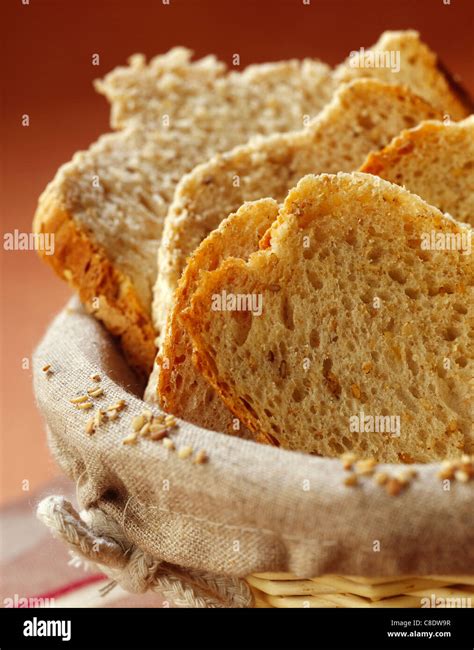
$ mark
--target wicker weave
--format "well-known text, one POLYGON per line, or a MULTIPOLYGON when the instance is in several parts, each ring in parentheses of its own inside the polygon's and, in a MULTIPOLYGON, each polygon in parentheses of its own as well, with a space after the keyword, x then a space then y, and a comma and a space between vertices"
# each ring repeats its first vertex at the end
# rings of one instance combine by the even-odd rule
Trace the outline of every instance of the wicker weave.
POLYGON ((302 579, 286 573, 263 573, 251 575, 247 579, 255 596, 255 606, 261 608, 352 608, 356 607, 371 608, 472 607, 474 603, 474 576, 407 576, 371 578, 352 576, 327 575, 309 579, 302 579))

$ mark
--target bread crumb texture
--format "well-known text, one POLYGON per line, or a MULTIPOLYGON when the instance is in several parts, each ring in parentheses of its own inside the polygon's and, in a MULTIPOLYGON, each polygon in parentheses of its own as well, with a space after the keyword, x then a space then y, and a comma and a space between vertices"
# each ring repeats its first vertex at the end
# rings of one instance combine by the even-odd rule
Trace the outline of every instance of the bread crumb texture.
POLYGON ((473 452, 471 416, 472 349, 468 319, 471 312, 473 276, 472 258, 459 250, 423 250, 421 243, 424 233, 434 231, 445 237, 470 233, 469 227, 453 220, 404 189, 371 175, 338 173, 304 177, 290 193, 267 235, 262 238, 261 247, 246 260, 229 257, 214 270, 201 275, 183 321, 193 341, 197 365, 230 408, 249 428, 268 441, 289 448, 332 457, 348 451, 385 462, 425 462, 473 452), (214 309, 216 296, 261 296, 261 313, 232 308, 214 309), (280 291, 269 290, 278 284, 280 291))
POLYGON ((412 129, 404 131, 382 150, 369 155, 360 171, 374 174, 405 187, 442 211, 447 212, 458 220, 474 226, 474 115, 460 122, 452 122, 426 121, 412 129))

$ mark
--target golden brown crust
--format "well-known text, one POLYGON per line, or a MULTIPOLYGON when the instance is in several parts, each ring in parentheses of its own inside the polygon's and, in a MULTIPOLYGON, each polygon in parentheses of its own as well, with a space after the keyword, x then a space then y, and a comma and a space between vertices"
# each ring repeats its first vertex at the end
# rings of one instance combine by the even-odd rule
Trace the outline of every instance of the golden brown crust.
POLYGON ((462 84, 450 71, 437 56, 437 61, 436 66, 438 70, 444 77, 450 90, 455 102, 457 102, 456 107, 459 107, 459 116, 467 116, 474 112, 474 102, 466 88, 462 84))
MULTIPOLYGON (((199 383, 191 387, 185 383, 190 381, 186 374, 186 367, 191 359, 196 363, 190 339, 181 322, 181 316, 188 306, 203 272, 215 270, 227 255, 247 255, 257 250, 259 240, 278 213, 278 205, 270 199, 264 199, 249 212, 249 208, 243 205, 238 212, 224 220, 219 227, 204 240, 188 261, 175 293, 174 304, 167 321, 167 326, 162 348, 157 360, 159 369, 156 397, 165 411, 194 422, 196 414, 190 411, 186 398, 180 390, 181 386, 189 390, 203 390, 199 383)), ((228 412, 219 401, 213 413, 206 415, 205 424, 209 427, 224 428, 223 411, 228 412)), ((228 427, 229 433, 236 433, 228 427)), ((200 414, 199 419, 205 415, 200 414)))
POLYGON ((54 234, 55 249, 53 255, 46 255, 40 251, 40 257, 51 266, 58 275, 67 281, 70 286, 76 290, 86 310, 103 323, 111 334, 119 338, 123 349, 129 363, 140 375, 147 375, 151 369, 155 353, 154 332, 150 317, 140 302, 130 279, 116 269, 102 248, 97 245, 86 230, 79 227, 69 212, 65 209, 53 187, 49 186, 41 197, 34 219, 33 228, 35 232, 54 234))
POLYGON ((360 172, 369 173, 375 175, 381 175, 386 168, 390 167, 405 156, 411 153, 416 143, 423 139, 430 132, 434 132, 443 130, 444 124, 440 122, 423 122, 417 128, 404 130, 385 147, 381 150, 377 152, 372 152, 368 155, 366 160, 359 170, 360 172))
POLYGON ((474 225, 474 201, 471 189, 474 182, 472 164, 474 153, 474 115, 459 122, 423 121, 415 128, 403 131, 382 149, 370 153, 358 171, 378 176, 402 186, 425 199, 429 203, 450 214, 459 221, 474 225))
MULTIPOLYGON (((217 369, 211 356, 207 351, 201 335, 201 329, 209 315, 209 302, 205 293, 205 289, 208 281, 208 276, 200 275, 199 292, 193 286, 194 292, 191 297, 192 303, 192 308, 188 307, 181 315, 180 320, 185 326, 192 340, 194 356, 193 358, 196 368, 214 388, 228 408, 255 436, 257 441, 280 446, 274 438, 267 437, 266 433, 261 430, 257 419, 236 400, 232 397, 226 382, 220 381, 217 369)), ((227 277, 229 290, 232 291, 232 278, 237 269, 245 265, 245 261, 232 258, 223 262, 219 268, 219 274, 227 277)))

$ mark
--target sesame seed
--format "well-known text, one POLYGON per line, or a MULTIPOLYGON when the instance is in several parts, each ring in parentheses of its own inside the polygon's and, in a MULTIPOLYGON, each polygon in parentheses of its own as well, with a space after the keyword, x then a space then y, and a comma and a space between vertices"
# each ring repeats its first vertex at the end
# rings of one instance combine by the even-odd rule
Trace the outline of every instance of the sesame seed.
POLYGON ((178 457, 181 459, 185 459, 191 456, 193 452, 193 448, 190 446, 183 446, 185 447, 181 447, 178 451, 178 457))
POLYGON ((145 419, 143 415, 137 415, 139 416, 135 416, 132 420, 132 426, 134 431, 136 432, 140 430, 143 426, 145 423, 145 419))
POLYGON ((456 463, 454 461, 450 460, 444 460, 443 462, 442 460, 441 467, 444 469, 451 469, 455 467, 456 465, 456 463))
POLYGON ((146 422, 140 430, 139 433, 140 436, 145 437, 149 435, 150 431, 150 423, 148 422, 146 422))
POLYGON ((88 389, 87 392, 91 397, 98 397, 104 394, 103 389, 99 387, 92 387, 88 389))
POLYGON ((87 434, 91 435, 93 434, 95 430, 95 425, 94 420, 92 417, 87 423, 85 429, 87 434))
POLYGON ((454 478, 454 468, 445 468, 440 471, 437 475, 438 478, 444 480, 449 479, 449 480, 454 478))
POLYGON ((357 486, 358 482, 358 477, 354 474, 351 473, 350 475, 346 477, 344 481, 344 485, 351 487, 357 486))
POLYGON ((402 491, 403 487, 399 480, 396 478, 390 477, 386 484, 386 489, 387 493, 391 496, 396 496, 402 491))
POLYGON ((198 464, 203 464, 207 462, 208 461, 208 457, 207 453, 203 450, 200 450, 196 455, 193 461, 193 463, 198 464))
POLYGON ((455 473, 455 479, 459 481, 465 483, 469 481, 469 477, 468 473, 462 470, 457 470, 455 473))
POLYGON ((163 444, 165 447, 166 448, 170 450, 174 450, 175 449, 175 445, 173 441, 166 437, 163 440, 163 444))
POLYGON ((107 411, 120 411, 124 409, 126 405, 124 400, 120 400, 115 403, 111 405, 106 408, 107 411))
POLYGON ((156 441, 161 440, 167 437, 168 433, 169 432, 165 429, 155 430, 154 431, 152 427, 150 427, 151 431, 150 436, 151 440, 156 441))
POLYGON ((118 414, 117 410, 112 410, 107 412, 107 417, 109 420, 113 420, 117 419, 118 415, 118 414))
POLYGON ((404 486, 408 485, 409 481, 409 478, 405 473, 401 472, 397 474, 395 478, 397 479, 402 486, 404 486))
POLYGON ((137 434, 135 433, 131 433, 122 440, 122 444, 127 445, 133 445, 137 443, 137 434))
POLYGON ((74 404, 79 404, 88 401, 88 399, 89 399, 87 395, 82 395, 80 396, 75 397, 71 399, 70 398, 70 402, 74 404))
POLYGON ((436 475, 441 479, 454 479, 466 483, 472 478, 474 478, 474 464, 469 455, 463 454, 460 459, 452 460, 446 460, 441 463, 441 471, 436 475))
POLYGON ((154 419, 150 424, 150 430, 153 432, 163 431, 167 429, 166 425, 163 424, 165 423, 156 422, 154 419))
POLYGON ((370 459, 365 459, 357 461, 356 466, 355 464, 356 473, 360 475, 368 475, 372 474, 377 463, 374 458, 368 458, 370 459))
POLYGON ((103 409, 98 409, 94 417, 94 423, 96 427, 100 426, 104 413, 102 410, 103 409))
POLYGON ((385 485, 390 477, 385 473, 383 472, 377 472, 374 476, 374 481, 379 485, 385 485))
POLYGON ((94 374, 90 376, 90 379, 95 382, 100 382, 101 380, 101 378, 99 374, 94 374))
POLYGON ((353 464, 356 460, 356 456, 355 454, 351 452, 347 452, 347 453, 342 454, 341 459, 343 463, 343 467, 346 471, 351 469, 353 464))
POLYGON ((93 403, 91 402, 83 402, 76 405, 78 409, 85 410, 89 410, 87 409, 93 408, 93 403))

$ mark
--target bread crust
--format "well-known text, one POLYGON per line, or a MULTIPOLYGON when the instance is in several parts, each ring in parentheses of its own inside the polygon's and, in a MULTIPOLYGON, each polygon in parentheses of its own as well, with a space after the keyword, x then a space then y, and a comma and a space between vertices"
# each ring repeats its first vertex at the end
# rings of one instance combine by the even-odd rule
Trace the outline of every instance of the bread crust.
POLYGON ((91 233, 80 227, 65 207, 53 185, 50 183, 41 197, 33 222, 33 230, 37 233, 49 233, 54 235, 55 249, 54 255, 46 255, 43 251, 38 252, 47 264, 77 292, 86 310, 102 322, 111 334, 119 339, 127 359, 130 364, 140 376, 146 376, 151 369, 156 351, 154 340, 154 331, 150 316, 141 304, 130 279, 120 272, 108 257, 104 249, 95 243, 91 233))
POLYGON ((444 63, 437 57, 436 65, 437 69, 445 78, 450 91, 454 98, 460 110, 460 114, 465 116, 474 113, 474 101, 465 87, 457 77, 453 75, 444 63))
MULTIPOLYGON (((264 199, 254 204, 251 210, 245 205, 235 214, 227 218, 198 248, 189 260, 176 291, 174 306, 167 322, 166 334, 162 348, 157 357, 158 368, 157 397, 163 409, 185 419, 213 429, 235 433, 230 426, 228 410, 219 398, 215 405, 209 405, 206 413, 201 412, 206 409, 203 402, 197 414, 190 406, 186 395, 181 395, 180 384, 186 372, 186 363, 191 359, 196 363, 190 339, 182 326, 181 316, 188 307, 192 296, 198 284, 201 274, 214 270, 227 256, 240 254, 248 255, 257 249, 259 239, 269 227, 278 213, 278 204, 271 199, 264 199)), ((183 387, 189 390, 204 392, 206 385, 196 372, 194 388, 187 385, 185 376, 183 387)))
POLYGON ((372 174, 406 187, 443 211, 451 214, 457 219, 474 225, 474 215, 472 211, 472 202, 467 201, 472 183, 472 172, 462 168, 462 163, 472 166, 472 155, 474 148, 474 115, 460 122, 444 122, 433 120, 422 121, 416 128, 404 130, 380 151, 373 151, 367 157, 363 165, 359 168, 360 172, 372 174), (429 183, 431 192, 426 194, 424 185, 420 185, 419 180, 408 173, 411 156, 419 156, 418 165, 421 178, 425 176, 429 183), (430 157, 434 155, 438 158, 442 153, 444 157, 443 174, 445 179, 442 188, 439 184, 439 176, 434 173, 442 164, 441 160, 436 165, 432 165, 430 157), (442 193, 448 187, 451 191, 450 199, 443 197, 442 193), (459 191, 459 178, 464 182, 464 193, 459 191), (408 164, 405 169, 403 165, 405 160, 408 164), (461 155, 462 161, 458 162, 461 155), (422 165, 425 160, 426 166, 422 165))
POLYGON ((413 129, 407 129, 403 131, 381 150, 377 152, 370 152, 366 160, 359 170, 360 172, 383 176, 382 172, 386 169, 390 167, 395 163, 411 153, 415 144, 420 141, 429 133, 439 132, 443 130, 444 124, 438 121, 425 121, 413 129))
MULTIPOLYGON (((207 351, 201 337, 201 328, 209 310, 207 298, 202 298, 206 291, 208 276, 201 276, 199 285, 191 298, 191 305, 180 315, 180 320, 186 328, 193 342, 193 360, 196 368, 206 379, 220 396, 227 407, 253 434, 256 441, 271 444, 275 446, 280 446, 278 440, 266 431, 261 430, 258 425, 258 420, 237 401, 233 397, 226 382, 220 380, 217 369, 211 356, 207 351)), ((228 280, 228 286, 232 290, 232 277, 245 267, 245 261, 231 258, 222 263, 218 270, 220 276, 226 276, 228 280)))

